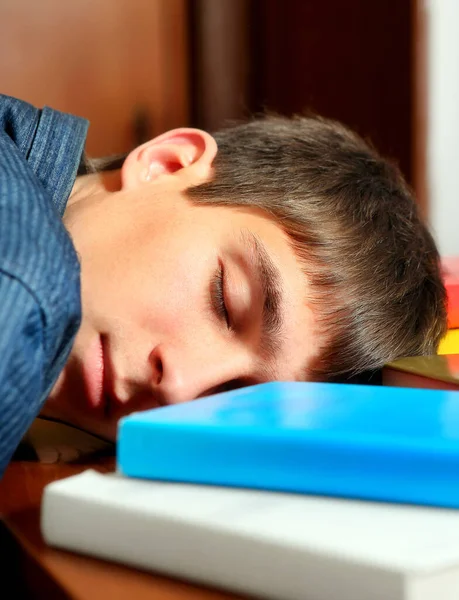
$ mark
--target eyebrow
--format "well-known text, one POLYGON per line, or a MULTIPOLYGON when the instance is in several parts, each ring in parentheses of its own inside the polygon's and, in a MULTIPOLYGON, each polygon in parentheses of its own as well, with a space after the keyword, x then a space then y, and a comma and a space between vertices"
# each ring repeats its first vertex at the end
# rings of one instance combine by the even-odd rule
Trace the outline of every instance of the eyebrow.
POLYGON ((263 298, 262 321, 262 344, 263 352, 270 357, 274 357, 280 350, 282 339, 282 332, 284 320, 282 308, 283 300, 282 277, 280 271, 271 258, 263 243, 256 235, 249 231, 244 231, 243 236, 244 242, 249 248, 252 259, 251 261, 255 268, 257 277, 261 285, 263 298))

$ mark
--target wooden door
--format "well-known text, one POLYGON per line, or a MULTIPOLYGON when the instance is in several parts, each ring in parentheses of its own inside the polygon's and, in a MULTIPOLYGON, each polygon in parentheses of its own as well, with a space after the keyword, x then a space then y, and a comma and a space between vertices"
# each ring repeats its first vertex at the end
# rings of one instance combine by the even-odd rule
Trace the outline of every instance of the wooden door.
POLYGON ((174 127, 189 124, 188 42, 187 0, 35 0, 0 0, 0 92, 22 98, 38 106, 47 105, 88 118, 91 122, 87 146, 88 152, 95 157, 126 151, 147 138, 174 127))

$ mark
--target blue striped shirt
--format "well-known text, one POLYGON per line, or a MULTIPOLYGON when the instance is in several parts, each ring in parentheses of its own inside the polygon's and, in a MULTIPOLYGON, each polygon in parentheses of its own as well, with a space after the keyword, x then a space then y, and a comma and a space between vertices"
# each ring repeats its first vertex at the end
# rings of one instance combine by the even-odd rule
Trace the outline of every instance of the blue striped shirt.
POLYGON ((61 220, 68 198, 73 186, 83 150, 88 124, 85 120, 47 108, 39 110, 24 102, 0 94, 0 477, 26 431, 40 410, 68 357, 81 319, 79 264, 75 250, 61 220))

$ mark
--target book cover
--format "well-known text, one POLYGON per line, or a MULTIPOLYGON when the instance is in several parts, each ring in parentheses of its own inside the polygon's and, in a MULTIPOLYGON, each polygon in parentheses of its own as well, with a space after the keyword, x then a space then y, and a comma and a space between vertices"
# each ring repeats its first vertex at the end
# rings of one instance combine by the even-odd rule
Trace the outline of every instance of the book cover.
POLYGON ((448 303, 448 328, 459 328, 459 257, 444 257, 441 262, 444 282, 447 291, 448 303))
POLYGON ((133 414, 120 421, 117 450, 117 466, 124 475, 141 478, 293 492, 453 507, 459 506, 459 395, 452 391, 341 384, 275 382, 227 392, 188 403, 133 414))
POLYGON ((387 364, 383 370, 383 385, 389 386, 410 387, 416 387, 430 389, 454 390, 459 391, 459 354, 454 354, 450 355, 440 355, 424 356, 403 358, 387 364))
POLYGON ((440 342, 438 350, 438 354, 442 355, 449 354, 459 354, 459 329, 450 329, 443 338, 440 342))
POLYGON ((457 600, 459 587, 459 511, 356 501, 237 489, 145 481, 87 471, 81 474, 52 483, 45 488, 41 516, 41 528, 45 541, 55 547, 90 555, 146 570, 159 572, 254 597, 275 600, 457 600))

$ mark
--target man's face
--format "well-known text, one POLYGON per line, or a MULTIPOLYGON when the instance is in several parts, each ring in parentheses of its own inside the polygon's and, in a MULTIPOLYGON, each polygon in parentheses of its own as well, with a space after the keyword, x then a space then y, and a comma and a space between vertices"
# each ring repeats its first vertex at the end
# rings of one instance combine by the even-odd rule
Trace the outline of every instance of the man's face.
POLYGON ((187 198, 182 185, 169 176, 166 181, 83 198, 67 208, 64 220, 81 260, 82 302, 82 323, 69 359, 45 407, 45 414, 52 415, 109 439, 115 439, 118 418, 134 411, 187 401, 225 389, 271 380, 293 380, 304 378, 305 367, 315 356, 319 342, 312 313, 305 303, 308 293, 305 278, 285 234, 277 224, 259 210, 193 204, 187 198))

